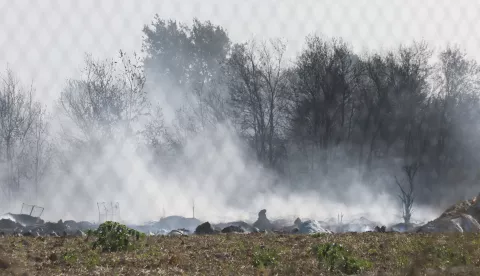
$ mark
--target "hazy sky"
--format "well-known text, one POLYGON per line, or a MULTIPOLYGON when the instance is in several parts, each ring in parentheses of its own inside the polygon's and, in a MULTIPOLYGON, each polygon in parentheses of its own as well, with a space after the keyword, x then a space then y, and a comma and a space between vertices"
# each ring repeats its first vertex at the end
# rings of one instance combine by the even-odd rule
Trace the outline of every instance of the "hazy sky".
POLYGON ((472 0, 441 1, 399 0, 311 0, 275 0, 236 1, 214 0, 184 0, 180 1, 166 0, 157 1, 147 0, 41 0, 0 0, 0 47, 0 64, 3 70, 8 65, 25 81, 33 81, 37 89, 37 97, 43 101, 49 102, 56 97, 67 78, 75 76, 81 66, 84 53, 90 52, 98 56, 113 56, 121 49, 131 52, 140 50, 143 25, 150 22, 156 12, 162 17, 191 22, 192 18, 207 19, 226 28, 234 42, 249 39, 254 35, 261 37, 282 37, 288 40, 291 56, 300 49, 306 35, 315 32, 327 36, 342 36, 357 50, 386 48, 416 39, 424 39, 436 46, 451 42, 459 43, 474 57, 479 48, 480 1, 472 0))

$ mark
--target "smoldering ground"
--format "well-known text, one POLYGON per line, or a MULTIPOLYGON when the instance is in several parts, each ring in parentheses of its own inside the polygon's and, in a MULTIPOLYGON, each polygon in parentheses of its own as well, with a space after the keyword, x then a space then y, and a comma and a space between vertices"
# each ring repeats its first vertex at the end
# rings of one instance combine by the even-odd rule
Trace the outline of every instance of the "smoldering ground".
MULTIPOLYGON (((296 217, 318 219, 336 218, 341 214, 345 221, 364 217, 376 222, 386 224, 401 221, 400 202, 397 197, 397 190, 390 176, 383 176, 381 185, 374 188, 362 182, 359 172, 340 163, 332 165, 338 177, 329 179, 317 173, 314 187, 308 186, 302 189, 300 184, 281 177, 263 166, 249 155, 245 145, 227 121, 184 136, 182 148, 173 155, 165 150, 165 161, 156 162, 151 150, 144 150, 138 147, 139 138, 133 135, 121 141, 109 140, 92 150, 77 154, 67 170, 59 169, 47 175, 35 204, 45 207, 44 218, 48 220, 68 219, 98 221, 97 202, 118 202, 120 206, 120 219, 132 223, 139 223, 151 220, 158 220, 161 216, 178 215, 216 222, 240 220, 254 221, 260 209, 267 209, 267 215, 271 218, 285 218, 293 221, 296 217)), ((414 220, 426 220, 434 218, 440 212, 420 205, 415 207, 414 220)), ((179 110, 181 101, 163 101, 160 105, 162 112, 179 110)), ((171 120, 163 120, 164 128, 174 128, 178 113, 163 114, 171 120)), ((11 205, 17 208, 21 201, 27 201, 32 199, 26 198, 11 205)), ((68 125, 68 120, 62 120, 63 129, 68 125)))
MULTIPOLYGON (((164 43, 160 49, 153 49, 150 64, 157 74, 170 76, 162 79, 151 78, 147 69, 145 90, 139 70, 145 64, 132 64, 122 59, 117 63, 125 66, 125 72, 117 76, 110 75, 114 62, 106 65, 87 59, 86 67, 90 70, 84 79, 65 86, 65 107, 53 115, 55 164, 43 177, 38 195, 33 196, 27 184, 26 197, 17 196, 7 209, 19 208, 21 201, 45 206, 45 219, 97 220, 97 202, 118 202, 120 206, 120 219, 131 222, 155 220, 164 215, 195 216, 204 220, 217 221, 254 219, 259 209, 267 209, 270 218, 335 218, 340 214, 346 220, 362 217, 385 224, 401 220, 401 206, 394 177, 402 178, 403 154, 430 160, 424 174, 416 179, 421 196, 416 200, 413 220, 428 220, 439 214, 437 206, 468 195, 466 181, 459 190, 450 186, 458 180, 429 177, 430 169, 441 175, 451 166, 436 150, 435 140, 444 140, 442 129, 452 121, 466 122, 463 105, 455 118, 445 118, 441 109, 450 97, 429 98, 428 71, 429 50, 420 43, 385 55, 373 55, 361 58, 337 40, 327 42, 318 37, 307 38, 306 48, 292 68, 283 68, 289 63, 282 59, 286 45, 275 42, 268 46, 252 43, 231 45, 227 35, 220 29, 208 23, 194 21, 194 32, 156 18, 156 26, 160 31, 146 29, 152 47, 164 43), (333 87, 328 93, 347 90, 350 101, 339 101, 319 102, 304 91, 310 86, 320 86, 332 79, 337 80, 340 90, 333 87), (343 125, 336 134, 329 131, 312 133, 312 112, 343 125), (282 113, 292 99, 286 99, 284 93, 308 100, 295 102, 296 121, 282 113), (255 105, 275 102, 270 107, 276 118, 258 120, 253 113, 265 111, 255 105), (141 112, 130 114, 134 105, 144 105, 147 115, 133 130, 128 127, 141 112), (254 139, 269 139, 270 152, 252 146, 254 139), (247 93, 245 87, 260 78, 264 87, 247 93), (335 111, 342 107, 346 116, 332 117, 317 110, 335 111), (227 85, 214 83, 216 74, 230 78, 227 85), (218 68, 217 59, 229 61, 226 74, 218 68), (352 136, 346 134, 344 120, 350 120, 352 136), (379 131, 383 135, 380 147, 373 146, 379 131), (330 69, 329 64, 345 65, 348 70, 330 69), (369 163, 372 169, 366 178, 364 166, 358 163, 369 163), (288 130, 295 133, 277 145, 272 140, 286 138, 288 130), (200 43, 204 36, 216 38, 204 45, 200 43), (308 145, 312 141, 322 145, 311 151, 308 145), (263 133, 252 135, 254 127, 263 127, 263 133), (273 163, 275 154, 282 156, 280 165, 273 163), (377 99, 379 95, 389 95, 391 102, 377 99), (148 92, 148 108, 140 95, 148 92), (175 28, 182 36, 171 35, 170 28, 175 28), (322 78, 310 78, 318 72, 326 73, 322 78), (265 124, 276 125, 276 131, 266 129, 265 124), (185 43, 191 45, 185 49, 176 47, 185 43), (382 82, 378 89, 374 81, 380 78, 382 82), (350 146, 341 144, 339 134, 350 146), (233 105, 226 104, 229 98, 236 101, 233 105), (211 48, 217 51, 213 57, 209 55, 211 48), (446 191, 439 192, 438 181, 446 191), (254 70, 246 60, 255 62, 254 70), (434 197, 429 195, 428 189, 436 192, 434 197), (202 76, 204 67, 211 71, 202 76), (272 92, 277 83, 281 89, 272 92), (259 96, 252 104, 251 96, 259 96), (399 80, 393 82, 386 75, 399 80), (292 122, 290 130, 284 126, 292 122)), ((449 161, 457 159, 456 153, 476 152, 473 144, 462 144, 453 139, 442 154, 449 154, 449 161)), ((445 67, 452 60, 466 61, 457 50, 448 49, 442 53, 445 67)), ((451 68, 452 74, 460 72, 459 81, 466 81, 467 68, 476 68, 467 62, 462 70, 451 68)), ((475 170, 475 163, 461 157, 457 167, 470 163, 475 170)), ((314 127, 318 130, 329 127, 320 119, 314 127)), ((440 91, 446 87, 440 78, 435 81, 440 91)), ((471 130, 475 119, 463 127, 471 130)), ((462 91, 470 91, 474 87, 466 85, 462 91)), ((449 127, 451 136, 455 137, 455 128, 449 127)))

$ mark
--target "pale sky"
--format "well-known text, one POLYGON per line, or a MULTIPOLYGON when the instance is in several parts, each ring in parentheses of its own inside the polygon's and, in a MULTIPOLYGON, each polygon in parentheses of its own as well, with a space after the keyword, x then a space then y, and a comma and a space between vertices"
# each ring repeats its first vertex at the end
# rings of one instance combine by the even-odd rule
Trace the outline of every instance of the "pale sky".
POLYGON ((310 0, 245 0, 239 1, 217 0, 156 0, 44 0, 40 1, 26 0, 0 0, 0 64, 2 71, 9 65, 25 82, 33 81, 37 90, 37 97, 47 104, 57 97, 67 78, 74 77, 82 65, 84 53, 89 52, 99 57, 115 56, 120 49, 128 52, 139 51, 142 41, 142 26, 151 22, 156 12, 163 18, 191 22, 194 17, 221 25, 227 29, 233 42, 248 40, 254 35, 261 38, 280 37, 288 40, 289 53, 292 57, 302 47, 305 36, 314 32, 329 37, 336 36, 342 37, 358 51, 383 49, 410 42, 414 39, 424 39, 434 46, 444 45, 448 42, 458 43, 472 56, 479 57, 480 1, 474 0, 439 1, 429 0, 310 0))

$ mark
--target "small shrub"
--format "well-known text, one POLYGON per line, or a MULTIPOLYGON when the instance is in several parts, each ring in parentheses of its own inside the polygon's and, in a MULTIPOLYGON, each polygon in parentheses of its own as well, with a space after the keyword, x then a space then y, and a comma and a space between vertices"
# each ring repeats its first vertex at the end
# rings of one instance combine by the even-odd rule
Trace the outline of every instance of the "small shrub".
POLYGON ((455 250, 451 248, 444 246, 440 246, 436 247, 432 247, 431 249, 433 252, 434 257, 436 257, 443 264, 447 266, 462 266, 470 264, 471 260, 470 261, 470 256, 465 254, 466 253, 461 250, 455 250))
POLYGON ((64 253, 62 257, 65 262, 70 265, 72 265, 78 261, 78 257, 76 253, 72 251, 68 251, 64 253))
POLYGON ((86 259, 86 267, 90 269, 91 269, 99 265, 100 263, 100 257, 97 252, 93 251, 91 251, 87 254, 86 259))
POLYGON ((313 252, 316 252, 318 263, 325 265, 329 272, 339 271, 343 273, 348 275, 355 274, 359 273, 371 267, 371 263, 365 260, 359 259, 354 257, 349 254, 348 250, 343 247, 342 245, 334 243, 327 243, 316 247, 313 252))
POLYGON ((277 264, 278 260, 278 255, 276 251, 272 249, 267 249, 263 247, 256 249, 253 254, 253 263, 254 267, 264 268, 268 266, 272 266, 277 264))
POLYGON ((114 251, 121 251, 131 249, 136 241, 140 240, 142 238, 146 235, 138 231, 130 228, 126 226, 117 222, 108 221, 103 223, 95 230, 89 231, 88 234, 97 238, 92 245, 94 250, 95 249, 99 248, 103 251, 113 252, 114 251))

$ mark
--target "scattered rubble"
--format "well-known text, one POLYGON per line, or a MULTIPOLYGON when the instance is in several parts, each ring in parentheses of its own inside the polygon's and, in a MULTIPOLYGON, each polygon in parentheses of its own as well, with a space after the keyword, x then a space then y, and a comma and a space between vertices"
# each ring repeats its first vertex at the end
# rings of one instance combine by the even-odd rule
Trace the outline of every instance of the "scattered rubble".
POLYGON ((361 217, 358 219, 352 220, 346 223, 338 223, 334 229, 329 229, 335 232, 342 232, 340 233, 349 232, 361 232, 374 231, 375 227, 379 224, 363 217, 361 217))
POLYGON ((190 231, 186 229, 178 229, 170 231, 167 235, 172 236, 180 236, 189 235, 190 233, 190 231))
POLYGON ((84 231, 97 228, 97 225, 86 222, 78 222, 70 221, 64 222, 61 220, 57 222, 45 222, 39 218, 24 214, 13 214, 9 213, 2 216, 0 220, 0 232, 8 235, 31 236, 44 236, 48 235, 53 236, 84 236, 84 231))
MULTIPOLYGON (((226 233, 291 233, 304 234, 327 233, 362 232, 378 232, 382 233, 393 232, 480 232, 480 194, 476 198, 460 202, 450 207, 438 218, 423 225, 400 223, 388 226, 382 226, 363 217, 347 222, 332 218, 322 221, 296 218, 293 222, 282 219, 271 221, 267 218, 266 209, 262 209, 258 214, 257 220, 252 224, 242 221, 212 224, 208 222, 203 222, 195 218, 187 218, 180 216, 172 216, 142 225, 126 225, 129 227, 149 235, 187 235, 196 234, 200 235, 226 233)), ((84 221, 77 222, 72 220, 53 222, 45 221, 39 218, 24 214, 16 214, 8 213, 0 216, 0 236, 11 235, 31 237, 44 236, 84 236, 89 229, 96 229, 99 225, 84 221)))
POLYGON ((479 222, 480 218, 480 193, 478 196, 470 200, 462 201, 450 207, 436 219, 424 225, 417 228, 415 232, 480 232, 480 226, 479 222))
POLYGON ((420 225, 419 225, 412 223, 400 223, 392 225, 391 225, 387 231, 392 232, 402 232, 400 233, 409 232, 415 232, 416 230, 420 225))
POLYGON ((328 230, 323 228, 319 222, 315 220, 308 220, 306 221, 301 223, 299 227, 298 226, 298 231, 297 233, 302 234, 306 234, 325 233, 332 233, 332 232, 328 230))
POLYGON ((17 214, 7 213, 1 216, 2 219, 7 219, 15 222, 23 226, 23 227, 27 227, 36 225, 40 225, 45 223, 42 219, 25 214, 17 214))
POLYGON ((245 232, 243 228, 239 226, 231 225, 227 227, 226 227, 221 230, 222 233, 243 233, 245 232))
POLYGON ((160 219, 159 221, 148 222, 143 225, 126 225, 129 227, 144 233, 151 233, 155 235, 168 235, 171 231, 181 229, 186 229, 190 233, 194 232, 197 227, 204 222, 194 218, 187 218, 180 216, 169 216, 160 219))
POLYGON ((466 214, 458 214, 460 215, 449 217, 450 216, 445 217, 441 217, 422 226, 418 228, 417 232, 461 232, 459 233, 468 232, 473 232, 477 233, 480 232, 480 225, 477 220, 470 215, 466 214))
POLYGON ((220 223, 212 225, 214 229, 221 230, 222 230, 231 226, 237 228, 237 227, 243 230, 243 232, 250 233, 255 232, 255 228, 251 225, 243 221, 233 221, 235 222, 221 223, 220 223))

